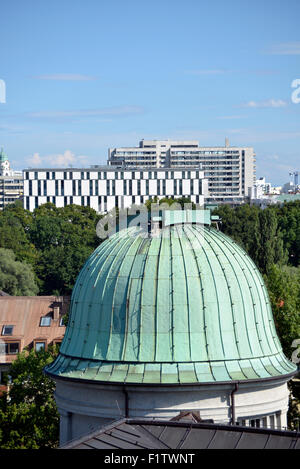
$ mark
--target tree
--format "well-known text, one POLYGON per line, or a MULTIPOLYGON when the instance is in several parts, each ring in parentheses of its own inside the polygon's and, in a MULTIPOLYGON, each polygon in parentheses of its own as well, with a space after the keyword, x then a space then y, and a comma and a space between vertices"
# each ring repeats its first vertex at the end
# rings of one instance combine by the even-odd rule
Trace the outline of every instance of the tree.
POLYGON ((35 275, 30 265, 23 262, 16 261, 16 256, 12 250, 0 248, 0 289, 11 295, 22 296, 32 296, 37 295, 38 291, 35 275))
POLYGON ((292 346, 293 341, 300 338, 300 269, 284 267, 273 265, 269 270, 268 275, 265 275, 265 279, 269 294, 277 332, 285 354, 290 360, 294 350, 292 346))
POLYGON ((20 261, 24 261, 34 266, 36 261, 37 255, 35 247, 28 238, 28 231, 32 220, 32 216, 31 212, 25 210, 17 204, 13 204, 12 206, 8 205, 0 214, 0 248, 12 249, 16 256, 16 260, 20 261))
POLYGON ((277 213, 279 226, 281 230, 283 239, 284 245, 288 251, 289 255, 289 263, 292 265, 297 267, 300 263, 300 201, 294 201, 292 202, 286 203, 276 209, 277 213))
POLYGON ((70 294, 80 271, 87 259, 93 251, 93 249, 78 240, 78 245, 77 243, 70 246, 51 246, 40 254, 39 265, 37 268, 37 272, 40 278, 43 279, 42 293, 45 295, 50 295, 56 293, 56 295, 66 295, 70 294))
POLYGON ((154 198, 150 197, 145 203, 145 205, 148 211, 150 212, 151 210, 151 205, 153 204, 157 204, 159 201, 157 196, 152 197, 154 198))
POLYGON ((219 207, 212 213, 220 216, 222 222, 220 225, 222 231, 242 246, 259 268, 262 273, 267 273, 273 264, 283 265, 288 262, 288 247, 285 245, 277 211, 279 207, 269 207, 263 210, 255 206, 250 206, 251 205, 247 204, 234 208, 224 205, 219 207))
POLYGON ((38 253, 38 261, 36 267, 36 273, 41 282, 41 294, 51 294, 55 291, 61 294, 70 294, 80 270, 88 257, 94 250, 100 242, 96 232, 96 226, 101 216, 96 213, 96 211, 88 207, 70 205, 63 208, 57 208, 54 204, 48 203, 35 209, 33 215, 33 221, 30 227, 28 234, 30 240, 34 245, 38 253))
POLYGON ((160 206, 173 208, 172 207, 172 205, 175 204, 182 209, 184 209, 185 204, 187 204, 191 205, 191 208, 194 209, 196 208, 196 203, 192 202, 190 198, 182 196, 183 197, 175 198, 165 197, 160 199, 156 196, 153 198, 148 199, 145 203, 145 205, 148 211, 151 211, 151 205, 154 204, 159 204, 160 206))
POLYGON ((282 235, 278 223, 278 218, 275 211, 270 208, 270 209, 261 210, 259 219, 260 221, 260 241, 258 250, 257 263, 263 273, 267 273, 274 264, 282 265, 287 263, 288 260, 286 251, 283 246, 282 235))
POLYGON ((47 351, 41 350, 37 352, 32 349, 30 352, 24 350, 12 364, 10 370, 11 383, 9 387, 9 391, 2 394, 0 398, 0 449, 37 449, 54 448, 58 446, 59 428, 59 416, 53 395, 55 387, 54 383, 49 377, 44 374, 43 370, 46 365, 53 361, 57 354, 57 349, 53 348, 47 351))

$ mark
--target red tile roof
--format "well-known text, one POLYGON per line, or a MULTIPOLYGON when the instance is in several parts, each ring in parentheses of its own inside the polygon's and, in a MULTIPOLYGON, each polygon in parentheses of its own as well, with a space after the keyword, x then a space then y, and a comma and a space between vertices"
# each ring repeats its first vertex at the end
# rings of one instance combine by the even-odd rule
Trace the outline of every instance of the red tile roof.
MULTIPOLYGON (((36 341, 41 342, 45 342, 46 346, 51 345, 55 342, 61 342, 65 332, 65 326, 61 325, 61 318, 68 312, 70 300, 70 297, 43 296, 30 297, 14 296, 0 296, 0 345, 4 343, 14 343, 19 342, 19 350, 22 351, 24 347, 33 346, 36 341), (51 318, 50 326, 40 326, 41 318, 47 316, 51 318), (13 326, 12 335, 3 335, 3 326, 13 326)), ((3 345, 0 354, 0 363, 10 363, 16 358, 16 354, 3 354, 3 345)))

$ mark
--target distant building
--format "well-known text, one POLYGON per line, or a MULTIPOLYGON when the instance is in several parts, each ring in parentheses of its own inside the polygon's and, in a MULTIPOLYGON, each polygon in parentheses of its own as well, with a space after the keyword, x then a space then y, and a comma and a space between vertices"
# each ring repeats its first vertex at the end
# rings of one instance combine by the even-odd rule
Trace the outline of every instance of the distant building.
POLYGON ((249 190, 250 204, 257 203, 255 204, 260 205, 260 201, 269 199, 269 194, 270 194, 272 190, 271 183, 266 183, 265 177, 261 177, 255 181, 253 185, 249 190))
POLYGON ((179 168, 202 168, 204 172, 204 176, 208 181, 208 188, 209 194, 207 202, 215 202, 236 204, 245 202, 249 194, 249 190, 255 181, 256 165, 255 153, 252 147, 238 147, 230 146, 227 138, 224 146, 208 147, 199 146, 199 142, 195 140, 178 141, 172 140, 141 140, 138 147, 130 147, 110 148, 108 152, 108 164, 111 166, 122 166, 128 168, 179 168))
POLYGON ((7 155, 4 153, 3 148, 2 148, 0 152, 0 176, 10 176, 12 172, 10 168, 10 164, 7 155))
POLYGON ((273 195, 262 195, 256 198, 251 198, 250 201, 250 205, 255 205, 261 208, 262 209, 264 209, 271 205, 281 203, 277 200, 277 196, 273 195))
POLYGON ((18 353, 22 351, 25 347, 34 348, 35 350, 46 349, 49 345, 60 344, 63 338, 65 331, 65 327, 62 321, 62 317, 68 312, 70 297, 40 296, 33 297, 9 296, 3 292, 0 295, 0 386, 1 386, 3 373, 8 371, 11 364, 16 358, 18 353))
POLYGON ((188 197, 193 202, 202 206, 207 196, 207 181, 204 177, 204 172, 198 168, 153 168, 149 169, 119 168, 108 166, 94 166, 87 169, 37 169, 24 171, 24 208, 32 211, 40 205, 49 202, 53 203, 58 207, 63 207, 70 204, 89 206, 102 214, 116 207, 121 208, 127 208, 134 204, 137 205, 144 204, 148 199, 156 197, 160 199, 166 197, 173 198, 188 197))
POLYGON ((294 186, 296 185, 292 182, 290 181, 286 183, 285 183, 282 188, 281 193, 286 194, 296 192, 298 190, 298 186, 294 186))
POLYGON ((263 194, 259 193, 259 187, 257 192, 255 187, 251 192, 250 203, 252 205, 256 205, 263 209, 271 205, 275 204, 282 205, 286 203, 300 200, 300 193, 288 192, 284 193, 279 191, 279 188, 273 191, 269 194, 263 194))
POLYGON ((0 211, 6 206, 11 203, 13 203, 17 200, 22 198, 23 194, 23 175, 21 171, 13 171, 10 166, 10 163, 7 156, 1 148, 0 155, 0 211))
POLYGON ((270 194, 272 186, 271 187, 271 183, 266 182, 266 181, 265 177, 261 177, 255 181, 254 186, 259 187, 262 189, 262 193, 265 194, 270 194))
POLYGON ((299 175, 300 172, 299 171, 296 171, 288 173, 290 174, 288 175, 293 176, 293 192, 298 193, 296 192, 300 192, 299 175))
POLYGON ((271 187, 270 194, 273 195, 280 195, 282 190, 282 186, 274 186, 276 187, 271 187))
POLYGON ((249 192, 250 202, 251 205, 256 205, 263 209, 273 204, 282 204, 285 200, 279 197, 282 192, 282 186, 272 187, 271 183, 266 183, 265 177, 261 177, 255 181, 254 185, 250 188, 249 192))

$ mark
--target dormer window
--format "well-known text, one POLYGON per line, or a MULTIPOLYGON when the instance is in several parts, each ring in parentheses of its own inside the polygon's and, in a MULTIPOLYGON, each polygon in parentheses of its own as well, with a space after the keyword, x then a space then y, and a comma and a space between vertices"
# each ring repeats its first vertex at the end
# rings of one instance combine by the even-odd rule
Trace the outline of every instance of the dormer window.
POLYGON ((43 316, 45 317, 41 317, 40 324, 41 327, 48 326, 52 325, 51 324, 51 317, 49 316, 43 316))
POLYGON ((15 326, 11 325, 4 325, 2 329, 2 335, 9 336, 13 334, 13 327, 15 326))

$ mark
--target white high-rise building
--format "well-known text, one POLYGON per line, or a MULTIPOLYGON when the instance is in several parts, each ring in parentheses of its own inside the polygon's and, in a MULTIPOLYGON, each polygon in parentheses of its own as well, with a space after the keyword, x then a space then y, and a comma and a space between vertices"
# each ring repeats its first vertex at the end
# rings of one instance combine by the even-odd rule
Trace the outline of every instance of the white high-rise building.
POLYGON ((266 182, 265 177, 261 177, 254 182, 253 186, 249 191, 250 199, 257 199, 263 196, 271 193, 271 183, 266 182))
POLYGON ((63 207, 70 204, 89 206, 100 213, 104 213, 116 207, 123 209, 136 205, 144 204, 147 200, 156 197, 160 199, 167 197, 172 198, 188 197, 192 202, 202 206, 207 196, 207 181, 204 177, 203 171, 199 169, 181 168, 174 169, 167 168, 135 169, 117 168, 110 166, 94 166, 90 168, 44 169, 28 169, 24 171, 24 208, 32 211, 40 205, 49 202, 53 203, 58 207, 63 207))
POLYGON ((255 154, 252 147, 240 147, 230 146, 227 138, 224 146, 210 147, 203 147, 199 146, 199 142, 195 140, 178 141, 172 140, 141 140, 138 147, 130 147, 110 148, 108 151, 108 164, 111 166, 122 166, 128 168, 161 168, 165 167, 174 168, 199 168, 203 169, 205 178, 207 178, 209 195, 207 202, 214 202, 243 203, 248 196, 250 188, 253 186, 255 180, 256 164, 255 154))

